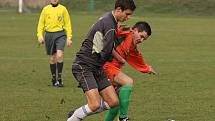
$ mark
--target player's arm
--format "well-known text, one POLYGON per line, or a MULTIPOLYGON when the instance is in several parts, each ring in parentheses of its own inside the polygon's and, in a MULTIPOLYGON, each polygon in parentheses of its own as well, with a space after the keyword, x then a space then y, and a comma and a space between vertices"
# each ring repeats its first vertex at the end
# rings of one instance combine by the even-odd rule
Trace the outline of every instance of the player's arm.
POLYGON ((117 50, 113 49, 112 54, 112 56, 116 59, 117 59, 118 62, 122 64, 125 64, 126 62, 126 60, 119 55, 116 51, 117 50))
POLYGON ((147 73, 151 74, 155 74, 154 75, 158 73, 151 67, 153 66, 149 66, 149 72, 147 73))
POLYGON ((143 58, 141 53, 135 49, 134 50, 130 50, 128 57, 126 59, 127 62, 133 67, 139 71, 143 73, 154 74, 156 74, 155 70, 149 65, 145 63, 144 59, 143 58))
POLYGON ((64 26, 64 30, 66 31, 67 39, 67 46, 69 46, 70 47, 72 43, 72 27, 71 23, 70 16, 66 8, 65 9, 63 15, 64 13, 63 17, 64 15, 64 21, 65 25, 64 26))
POLYGON ((45 10, 43 9, 40 15, 40 16, 37 29, 37 35, 39 44, 43 44, 44 42, 44 37, 43 36, 45 24, 45 10))
POLYGON ((100 53, 101 59, 104 61, 108 60, 109 57, 112 52, 114 44, 114 41, 113 40, 117 39, 115 38, 116 36, 116 31, 113 25, 106 20, 101 20, 101 22, 96 26, 101 27, 99 31, 104 35, 102 35, 103 37, 102 41, 103 45, 102 43, 103 46, 100 53))

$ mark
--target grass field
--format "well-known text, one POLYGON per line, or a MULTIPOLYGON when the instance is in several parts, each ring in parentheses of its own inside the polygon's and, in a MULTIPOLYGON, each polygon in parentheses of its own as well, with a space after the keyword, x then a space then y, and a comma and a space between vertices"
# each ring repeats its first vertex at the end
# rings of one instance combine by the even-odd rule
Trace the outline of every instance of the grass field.
MULTIPOLYGON (((167 16, 163 15, 161 16, 132 17, 134 18, 128 21, 129 25, 140 20, 146 20, 151 24, 153 33, 150 39, 140 46, 146 62, 152 65, 159 74, 155 76, 143 74, 135 70, 127 65, 123 70, 134 79, 134 91, 132 97, 129 115, 132 121, 166 121, 169 117, 178 121, 215 121, 215 78, 214 74, 215 70, 215 43, 214 39, 215 27, 214 17, 187 17, 167 16)), ((76 88, 77 85, 71 73, 71 63, 74 58, 76 52, 78 51, 82 41, 89 29, 89 28, 100 15, 92 15, 73 13, 72 18, 74 35, 72 48, 66 48, 65 53, 65 63, 63 73, 65 88, 53 88, 50 84, 48 58, 45 54, 44 46, 39 48, 37 45, 36 30, 39 14, 25 14, 21 15, 17 14, 12 11, 1 11, 0 14, 0 79, 0 121, 66 121, 67 112, 86 103, 81 89, 76 88)), ((104 113, 87 118, 87 121, 102 121, 104 113)))

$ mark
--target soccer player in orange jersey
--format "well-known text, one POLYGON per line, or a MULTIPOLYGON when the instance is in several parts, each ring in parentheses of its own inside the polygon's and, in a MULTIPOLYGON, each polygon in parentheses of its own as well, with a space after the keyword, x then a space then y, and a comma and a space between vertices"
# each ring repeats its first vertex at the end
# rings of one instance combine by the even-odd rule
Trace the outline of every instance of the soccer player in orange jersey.
POLYGON ((118 57, 113 58, 103 66, 104 70, 114 86, 115 86, 116 90, 118 90, 119 100, 120 103, 118 107, 113 108, 109 110, 105 118, 105 121, 113 121, 119 111, 119 121, 129 121, 128 116, 127 116, 129 104, 130 96, 132 91, 133 79, 121 71, 122 66, 126 64, 124 63, 126 62, 133 67, 139 71, 143 73, 153 74, 157 74, 156 73, 152 67, 145 63, 143 58, 141 54, 137 49, 137 45, 148 39, 148 38, 151 34, 151 30, 150 25, 146 22, 144 22, 140 21, 142 22, 137 22, 131 29, 127 26, 118 24, 117 33, 117 40, 115 40, 115 49, 118 54, 118 57))

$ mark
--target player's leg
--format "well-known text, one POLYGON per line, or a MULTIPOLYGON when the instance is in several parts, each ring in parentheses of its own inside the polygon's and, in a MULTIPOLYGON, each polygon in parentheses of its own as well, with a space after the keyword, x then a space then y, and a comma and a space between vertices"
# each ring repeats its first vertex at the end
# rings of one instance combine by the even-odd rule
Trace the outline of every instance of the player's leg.
POLYGON ((119 105, 113 108, 109 109, 105 115, 104 121, 114 121, 115 117, 118 115, 119 109, 119 105))
MULTIPOLYGON (((108 103, 104 102, 105 101, 101 99, 98 89, 97 79, 94 79, 98 77, 91 71, 93 70, 88 70, 86 66, 78 64, 73 64, 72 70, 74 76, 79 83, 85 93, 87 100, 87 104, 82 106, 74 111, 72 111, 69 113, 69 117, 67 121, 80 121, 80 120, 85 118, 85 117, 108 109, 109 107, 108 103)), ((110 86, 110 83, 107 85, 110 86)))
MULTIPOLYGON (((111 84, 103 70, 100 73, 100 77, 102 78, 98 81, 97 81, 99 88, 100 93, 106 103, 109 105, 111 112, 107 114, 111 114, 115 113, 114 114, 117 113, 117 112, 115 107, 117 107, 118 103, 119 103, 117 94, 116 94, 115 90, 111 84), (114 108, 115 110, 113 110, 114 108), (113 112, 115 111, 116 111, 116 112, 113 112)), ((105 120, 110 121, 112 121, 109 119, 114 119, 115 116, 111 115, 111 116, 108 115, 106 119, 105 117, 105 120)), ((104 107, 103 110, 106 110, 104 107)))
POLYGON ((99 91, 101 96, 102 96, 105 102, 107 102, 107 104, 108 104, 110 108, 116 107, 117 106, 119 102, 117 94, 115 91, 115 90, 112 85, 103 69, 102 69, 99 71, 100 72, 93 75, 97 78, 96 81, 97 79, 98 89, 99 91))
POLYGON ((100 96, 97 87, 96 81, 93 74, 86 65, 79 64, 77 63, 73 63, 72 67, 72 71, 73 75, 78 82, 80 87, 82 88, 86 96, 87 100, 87 104, 80 107, 76 109, 69 112, 67 121, 79 121, 83 119, 87 116, 91 114, 97 110, 100 106, 100 96))
POLYGON ((118 90, 117 88, 117 92, 119 96, 120 94, 119 98, 119 102, 120 102, 119 106, 118 106, 114 108, 109 109, 106 114, 105 117, 104 121, 114 121, 115 118, 119 112, 120 110, 120 116, 118 120, 119 121, 127 121, 129 120, 127 114, 128 114, 128 110, 129 104, 130 96, 129 92, 130 94, 132 90, 132 86, 130 89, 130 86, 127 90, 126 88, 128 88, 126 87, 130 85, 128 85, 126 86, 122 86, 121 93, 119 88, 118 90), (126 89, 126 91, 124 90, 126 89))
POLYGON ((57 70, 58 76, 57 80, 59 84, 59 87, 63 87, 62 73, 63 69, 63 51, 61 50, 57 50, 57 70))
POLYGON ((113 108, 117 106, 118 106, 119 102, 118 97, 113 87, 114 86, 109 86, 107 87, 101 91, 100 92, 101 96, 102 96, 104 101, 108 104, 109 107, 107 108, 113 108))
MULTIPOLYGON (((97 96, 91 95, 90 94, 88 90, 85 94, 87 98, 89 107, 92 111, 93 112, 87 115, 89 115, 102 112, 111 108, 113 108, 117 106, 119 102, 118 99, 118 97, 113 87, 110 82, 109 82, 107 77, 103 71, 104 70, 96 69, 93 74, 94 78, 96 81, 96 85, 98 85, 98 90, 95 90, 100 92, 99 94, 104 98, 91 98, 97 96), (97 107, 99 106, 99 108, 97 107), (99 105, 98 104, 99 102, 99 105)), ((93 93, 96 94, 98 93, 93 93)))
POLYGON ((127 118, 128 116, 128 109, 130 100, 130 96, 132 91, 133 85, 132 87, 133 81, 133 80, 125 74, 122 72, 121 72, 117 75, 116 75, 113 82, 119 85, 121 85, 119 92, 119 99, 120 103, 119 114, 119 119, 122 120, 127 118))
POLYGON ((52 85, 54 86, 58 86, 58 84, 56 80, 56 48, 53 37, 55 35, 52 33, 46 32, 45 37, 45 43, 47 55, 49 55, 50 60, 49 61, 50 66, 51 76, 52 85))
MULTIPOLYGON (((105 64, 103 67, 106 74, 112 83, 113 81, 115 76, 119 74, 120 73, 120 69, 114 66, 115 65, 105 64)), ((119 111, 119 105, 116 107, 112 108, 108 110, 105 116, 104 121, 114 121, 114 120, 117 115, 119 111)), ((117 83, 114 84, 118 85, 117 83)))
POLYGON ((63 53, 66 41, 66 39, 65 32, 61 31, 63 32, 56 33, 58 37, 55 41, 56 45, 57 52, 56 57, 57 55, 57 68, 58 76, 57 80, 59 84, 58 86, 61 87, 63 87, 62 73, 63 69, 63 63, 64 65, 63 60, 63 53))
POLYGON ((51 76, 52 84, 53 86, 57 86, 58 84, 56 78, 56 55, 54 54, 52 55, 50 55, 50 63, 49 61, 50 65, 51 76))
POLYGON ((68 118, 67 121, 80 121, 84 119, 86 117, 95 113, 100 107, 101 98, 99 94, 98 89, 92 89, 90 90, 85 92, 85 93, 87 100, 87 104, 82 106, 78 108, 73 111, 69 112, 68 118))
POLYGON ((105 117, 105 121, 113 121, 117 114, 118 114, 119 109, 118 102, 119 104, 118 99, 118 97, 116 93, 114 88, 112 87, 114 86, 110 86, 106 88, 100 92, 103 98, 110 106, 111 107, 108 111, 105 117))

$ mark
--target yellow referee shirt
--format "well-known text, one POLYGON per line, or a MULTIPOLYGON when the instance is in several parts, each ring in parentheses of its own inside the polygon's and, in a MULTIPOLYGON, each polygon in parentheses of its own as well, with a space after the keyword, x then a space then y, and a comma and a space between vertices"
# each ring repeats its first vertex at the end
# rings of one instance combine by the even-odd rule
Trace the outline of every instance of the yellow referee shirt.
POLYGON ((52 7, 52 5, 48 5, 45 7, 43 9, 41 13, 38 25, 37 31, 37 35, 38 39, 44 39, 43 36, 44 31, 53 32, 55 32, 65 30, 67 36, 67 40, 71 40, 72 38, 72 34, 71 23, 69 14, 67 10, 63 5, 59 4, 55 7, 52 7))

